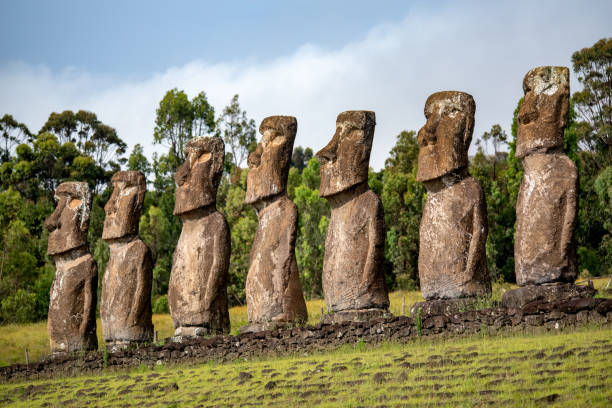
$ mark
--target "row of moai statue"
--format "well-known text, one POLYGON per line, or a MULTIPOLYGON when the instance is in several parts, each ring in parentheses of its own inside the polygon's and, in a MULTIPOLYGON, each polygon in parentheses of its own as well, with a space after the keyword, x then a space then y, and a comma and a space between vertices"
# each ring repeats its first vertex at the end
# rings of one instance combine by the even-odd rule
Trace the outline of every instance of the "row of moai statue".
MULTIPOLYGON (((490 296, 491 284, 486 264, 487 212, 484 194, 478 182, 468 173, 468 153, 474 126, 475 102, 470 94, 448 90, 430 95, 425 104, 426 123, 418 133, 419 150, 417 179, 426 185, 427 197, 420 226, 419 273, 423 297, 429 302, 490 296)), ((569 70, 563 67, 539 67, 528 72, 523 83, 525 97, 518 116, 517 157, 523 161, 524 173, 517 204, 517 228, 515 248, 517 284, 523 288, 575 282, 576 268, 573 234, 576 215, 577 171, 571 160, 563 154, 563 132, 567 121, 569 102, 569 70)), ((349 111, 339 114, 331 142, 316 154, 321 163, 320 195, 330 202, 331 216, 326 239, 322 279, 327 312, 322 321, 333 322, 381 317, 388 313, 389 300, 382 266, 385 236, 384 215, 380 198, 368 186, 368 170, 375 125, 375 113, 370 111, 349 111)), ((224 217, 216 208, 216 195, 223 171, 224 143, 220 138, 203 137, 190 140, 185 147, 186 160, 174 176, 177 186, 174 212, 184 224, 174 255, 167 295, 176 337, 228 333, 230 326, 226 288, 231 247, 230 230, 224 217)), ((275 116, 264 119, 259 129, 262 136, 255 151, 249 155, 246 202, 256 208, 258 225, 251 251, 246 290, 249 325, 242 331, 255 331, 301 323, 308 319, 295 254, 298 218, 297 208, 285 192, 297 125, 295 117, 275 116)), ((150 251, 138 236, 138 224, 146 187, 144 174, 123 170, 112 177, 113 193, 107 204, 103 238, 110 246, 110 257, 104 275, 100 311, 104 340, 111 349, 152 340, 151 300, 152 264, 150 251)), ((56 263, 56 273, 51 292, 48 326, 52 352, 97 349, 95 317, 97 285, 97 267, 86 246, 91 196, 86 183, 66 182, 56 188, 57 207, 45 224, 50 231, 48 251, 56 263)))

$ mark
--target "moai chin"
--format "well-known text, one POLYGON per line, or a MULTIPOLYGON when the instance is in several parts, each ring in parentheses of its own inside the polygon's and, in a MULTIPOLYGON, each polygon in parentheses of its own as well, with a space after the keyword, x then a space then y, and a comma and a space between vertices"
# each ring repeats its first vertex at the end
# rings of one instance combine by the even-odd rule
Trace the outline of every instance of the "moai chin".
POLYGON ((326 238, 322 281, 327 310, 334 314, 324 316, 324 320, 333 321, 368 319, 386 313, 389 303, 383 268, 385 230, 383 207, 380 199, 368 186, 368 170, 375 125, 375 113, 370 111, 346 111, 337 116, 336 131, 328 145, 319 151, 316 156, 321 163, 320 171, 321 177, 320 191, 319 195, 327 199, 331 207, 331 215, 326 238))
POLYGON ((474 124, 475 104, 473 97, 467 93, 451 91, 433 93, 425 103, 426 124, 419 130, 417 139, 419 146, 417 180, 424 183, 427 190, 427 199, 423 211, 419 233, 420 239, 418 265, 422 295, 428 301, 432 300, 485 297, 491 294, 491 285, 486 263, 485 245, 487 236, 487 214, 485 197, 480 185, 468 172, 468 151, 471 141, 474 124))
POLYGON ((152 268, 152 259, 150 251, 138 235, 138 226, 146 189, 146 178, 140 171, 119 171, 112 176, 113 193, 105 207, 106 215, 102 237, 110 246, 110 255, 103 278, 100 308, 103 335, 108 348, 112 350, 126 347, 133 343, 149 342, 153 340, 153 328, 151 306, 152 268))
POLYGON ((532 69, 526 74, 523 84, 525 95, 518 114, 518 127, 516 156, 523 161, 524 173, 518 196, 516 210, 515 269, 518 286, 564 282, 573 283, 577 276, 574 231, 577 212, 577 167, 563 152, 564 128, 567 124, 569 107, 569 68, 545 66, 532 69))
POLYGON ((249 169, 245 202, 254 206, 258 217, 258 225, 250 255, 250 263, 246 283, 247 310, 250 325, 242 331, 253 331, 294 323, 306 321, 308 316, 300 282, 295 252, 298 223, 297 206, 286 196, 286 186, 297 125, 296 118, 289 116, 272 116, 264 119, 259 128, 262 138, 258 144, 256 150, 249 155, 248 160, 249 169))
POLYGON ((48 329, 51 353, 70 352, 97 349, 96 320, 97 287, 98 277, 96 264, 87 247, 87 238, 92 198, 87 182, 66 182, 59 185, 55 191, 56 207, 54 211, 45 222, 45 226, 49 231, 47 254, 53 258, 56 268, 54 279, 51 287, 48 320, 48 329))
POLYGON ((183 224, 181 234, 174 253, 168 292, 168 301, 176 336, 190 336, 229 332, 230 325, 227 296, 227 285, 231 243, 229 227, 224 217, 216 208, 216 195, 222 174, 225 154, 223 140, 217 137, 201 137, 190 140, 186 145, 185 150, 186 159, 175 175, 177 186, 174 214, 180 217, 183 224))

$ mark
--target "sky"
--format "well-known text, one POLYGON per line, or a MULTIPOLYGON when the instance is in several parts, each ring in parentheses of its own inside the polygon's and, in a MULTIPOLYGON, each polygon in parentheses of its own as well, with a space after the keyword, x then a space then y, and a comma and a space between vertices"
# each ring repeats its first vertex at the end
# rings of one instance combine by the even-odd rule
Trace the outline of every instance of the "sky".
MULTIPOLYGON (((320 149, 328 143, 334 133, 336 115, 345 110, 374 110, 377 121, 370 166, 381 169, 401 130, 418 130, 424 123, 423 107, 428 94, 443 90, 459 90, 473 94, 477 105, 474 141, 497 122, 509 133, 513 111, 522 93, 522 78, 529 69, 543 65, 571 65, 571 53, 612 35, 612 2, 608 1, 378 1, 176 1, 58 1, 7 0, 0 3, 0 116, 7 112, 37 132, 52 112, 83 109, 95 112, 103 123, 114 127, 130 147, 140 142, 149 156, 166 148, 153 144, 154 112, 167 90, 177 87, 192 97, 204 90, 218 113, 239 93, 241 106, 258 124, 269 115, 294 115, 299 122, 295 145, 320 149)), ((570 81, 573 92, 581 87, 574 75, 570 81)))

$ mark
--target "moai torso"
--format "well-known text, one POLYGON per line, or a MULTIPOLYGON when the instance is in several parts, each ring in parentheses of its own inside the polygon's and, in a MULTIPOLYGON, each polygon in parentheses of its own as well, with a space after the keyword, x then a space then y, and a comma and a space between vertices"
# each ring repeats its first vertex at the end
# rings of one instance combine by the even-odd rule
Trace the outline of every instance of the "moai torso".
POLYGON ((291 155, 298 123, 294 117, 282 116, 275 116, 264 119, 260 127, 262 138, 255 151, 249 155, 249 170, 245 201, 257 208, 258 226, 251 251, 249 269, 246 282, 246 292, 248 316, 250 324, 273 322, 284 323, 307 321, 307 311, 301 287, 295 253, 298 219, 297 207, 286 195, 286 185, 291 155))
POLYGON ((45 226, 50 232, 47 252, 55 262, 56 270, 50 293, 48 324, 51 352, 68 352, 97 349, 96 320, 97 286, 98 278, 96 264, 87 249, 87 235, 91 203, 91 197, 87 183, 67 182, 59 185, 54 195, 58 202, 54 212, 45 222, 45 226))
POLYGON ((331 200, 331 216, 325 243, 325 251, 322 280, 328 310, 332 312, 350 310, 388 307, 388 296, 382 271, 382 264, 384 256, 384 215, 381 201, 375 192, 364 187, 347 197, 338 197, 338 200, 331 200))
POLYGON ((525 97, 518 114, 517 157, 523 160, 524 173, 518 196, 516 212, 515 263, 516 280, 519 285, 565 282, 573 283, 577 276, 574 230, 577 211, 577 196, 578 186, 576 165, 562 152, 564 132, 569 110, 569 70, 564 67, 539 67, 528 72, 523 82, 525 97))
POLYGON ((227 300, 227 271, 229 267, 230 249, 230 231, 226 221, 222 214, 215 210, 208 214, 197 211, 191 214, 181 216, 183 227, 174 254, 168 293, 169 304, 175 329, 181 327, 198 326, 206 328, 213 332, 229 332, 229 316, 227 300))
POLYGON ((361 111, 350 111, 339 114, 337 121, 337 130, 329 144, 316 154, 321 162, 321 178, 320 195, 329 201, 331 208, 331 216, 325 243, 325 251, 322 278, 326 304, 329 312, 335 312, 370 309, 387 309, 389 304, 383 268, 384 244, 384 215, 380 198, 367 187, 368 168, 375 123, 375 112, 361 111))
POLYGON ((151 307, 152 270, 153 266, 150 250, 138 236, 138 225, 146 188, 145 176, 141 173, 134 171, 120 171, 112 177, 113 193, 105 207, 106 215, 102 238, 109 244, 110 255, 103 278, 100 311, 104 339, 109 344, 123 342, 144 342, 153 340, 153 329, 151 307))
POLYGON ((559 282, 574 282, 577 275, 577 267, 575 257, 575 246, 573 242, 574 222, 576 215, 578 183, 577 169, 573 161, 563 154, 531 154, 523 160, 524 173, 516 205, 517 216, 515 246, 516 280, 519 285, 559 282))
POLYGON ((485 198, 479 183, 467 172, 468 158, 467 154, 471 140, 474 123, 475 104, 471 95, 460 92, 449 91, 435 93, 428 98, 425 107, 427 122, 418 133, 419 152, 417 180, 423 182, 427 189, 427 199, 421 218, 418 267, 422 295, 427 300, 490 296, 491 286, 486 263, 485 245, 487 236, 487 215, 485 198))
POLYGON ((202 330, 202 334, 228 332, 230 327, 227 296, 227 283, 231 244, 229 228, 223 215, 216 210, 216 194, 223 169, 224 145, 220 138, 212 137, 203 137, 190 140, 185 147, 186 160, 176 173, 175 179, 178 184, 174 214, 180 216, 183 226, 174 254, 168 293, 168 300, 172 319, 177 334, 184 335, 199 334, 190 330, 195 328, 202 330))
POLYGON ((490 290, 488 272, 484 254, 487 231, 486 205, 483 191, 477 181, 470 176, 456 180, 448 180, 448 186, 428 189, 427 200, 423 210, 419 233, 420 238, 418 267, 422 294, 425 299, 448 299, 477 296, 486 296, 490 290))

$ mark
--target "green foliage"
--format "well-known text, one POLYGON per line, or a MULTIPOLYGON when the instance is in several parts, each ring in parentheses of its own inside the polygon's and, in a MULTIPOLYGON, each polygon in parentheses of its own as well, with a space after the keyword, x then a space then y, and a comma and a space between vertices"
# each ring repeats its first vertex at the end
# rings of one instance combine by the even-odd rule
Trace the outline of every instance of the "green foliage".
POLYGON ((19 288, 16 293, 3 299, 1 303, 2 308, 1 311, 1 318, 3 323, 24 323, 34 321, 38 318, 36 307, 36 294, 19 288))
POLYGON ((217 206, 225 217, 229 225, 231 234, 231 252, 228 287, 228 296, 231 305, 244 304, 245 300, 245 285, 249 264, 251 248, 257 226, 257 217, 253 208, 244 202, 246 191, 246 181, 248 170, 239 172, 239 178, 236 183, 230 183, 225 176, 219 189, 217 206))
MULTIPOLYGON (((294 190, 293 199, 298 209, 298 234, 296 244, 296 256, 303 290, 308 298, 323 297, 322 285, 322 273, 325 242, 330 214, 330 208, 326 199, 319 197, 320 175, 320 164, 317 158, 313 156, 301 173, 301 181, 294 190)), ((295 170, 294 175, 300 176, 295 170)))
POLYGON ((146 157, 143 152, 143 148, 141 144, 136 144, 133 149, 128 159, 127 166, 128 170, 136 171, 140 171, 146 176, 151 173, 152 170, 151 165, 146 157))
MULTIPOLYGON (((387 282, 392 284, 391 287, 404 290, 414 288, 418 281, 418 261, 419 227, 425 199, 425 190, 423 184, 416 181, 418 150, 417 137, 414 131, 404 131, 398 135, 396 144, 392 149, 386 163, 382 178, 382 190, 380 194, 384 209, 386 229, 385 256, 387 275, 387 282)), ((371 178, 369 184, 376 186, 377 182, 371 178)))
POLYGON ((152 306, 152 312, 158 314, 169 313, 169 306, 168 301, 167 294, 164 294, 154 299, 152 306))
POLYGON ((600 169, 612 164, 612 38, 602 38, 592 46, 575 52, 572 56, 573 69, 584 89, 573 94, 572 98, 582 121, 577 123, 577 140, 582 150, 593 153, 599 157, 600 169))
POLYGON ((240 168, 246 160, 249 153, 255 150, 257 144, 256 139, 256 126, 254 120, 247 118, 246 111, 242 110, 239 104, 239 95, 235 94, 230 103, 223 111, 216 124, 225 143, 226 153, 226 162, 229 162, 235 168, 240 168))

